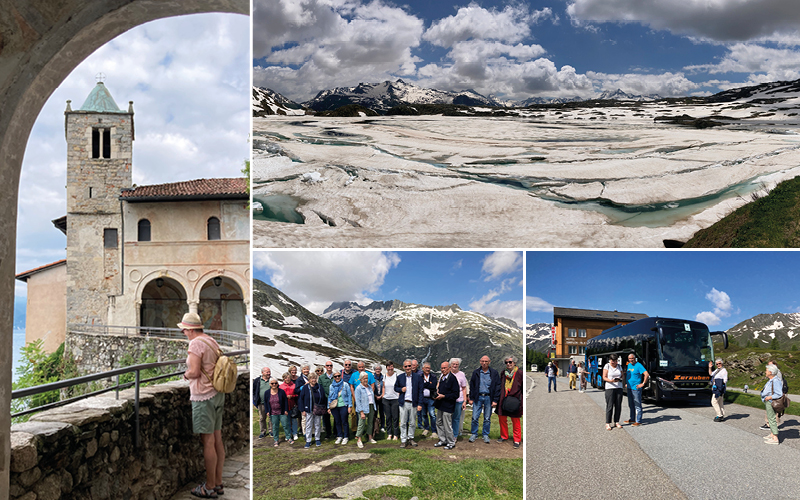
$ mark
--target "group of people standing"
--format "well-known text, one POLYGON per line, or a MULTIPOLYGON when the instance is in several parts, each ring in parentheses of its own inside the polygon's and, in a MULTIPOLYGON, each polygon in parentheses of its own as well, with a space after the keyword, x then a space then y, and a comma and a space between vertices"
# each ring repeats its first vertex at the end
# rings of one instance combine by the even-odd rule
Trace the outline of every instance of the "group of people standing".
POLYGON ((512 420, 514 448, 519 448, 521 440, 522 395, 522 374, 513 355, 504 359, 506 369, 501 373, 490 367, 490 358, 484 355, 480 360, 481 367, 474 370, 469 380, 460 369, 461 359, 456 357, 441 363, 439 374, 432 372, 430 363, 424 362, 421 367, 416 359, 406 359, 398 373, 391 361, 387 363, 385 375, 381 364, 375 364, 370 372, 363 361, 354 366, 352 360, 345 360, 341 369, 335 371, 331 360, 312 371, 312 366, 291 367, 282 377, 283 383, 272 377, 270 368, 265 367, 253 381, 253 403, 259 410, 260 438, 272 435, 275 447, 279 446, 279 429, 283 428, 286 443, 292 444, 299 439, 299 429, 305 432, 305 448, 321 445, 323 426, 326 440, 335 437, 335 445, 347 445, 353 431, 359 449, 366 443, 375 444, 377 435, 383 432, 387 440, 398 441, 401 448, 417 446, 415 435, 417 429, 437 440, 434 446, 449 449, 454 448, 463 428, 463 415, 467 404, 472 404, 473 415, 469 441, 474 443, 480 431, 485 443, 489 443, 490 420, 492 411, 498 413, 501 430, 500 442, 509 441, 507 418, 512 420), (482 430, 479 425, 481 412, 483 416, 482 430))

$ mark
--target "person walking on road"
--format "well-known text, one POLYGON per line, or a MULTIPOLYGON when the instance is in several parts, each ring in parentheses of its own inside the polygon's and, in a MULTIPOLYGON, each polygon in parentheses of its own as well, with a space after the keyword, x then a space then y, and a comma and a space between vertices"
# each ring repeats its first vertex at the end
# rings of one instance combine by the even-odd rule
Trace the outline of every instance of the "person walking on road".
POLYGON ((631 353, 628 356, 628 363, 626 373, 626 381, 628 389, 628 400, 630 412, 630 418, 624 422, 629 423, 634 426, 640 426, 642 418, 642 389, 649 379, 649 374, 642 364, 636 361, 635 354, 631 353))
POLYGON ((720 422, 724 421, 724 395, 728 378, 727 370, 723 366, 723 362, 721 358, 715 358, 716 370, 712 371, 712 362, 709 362, 708 370, 711 377, 712 387, 712 394, 711 403, 716 412, 715 422, 720 422))
POLYGON ((771 434, 764 437, 766 443, 775 445, 779 444, 777 421, 776 420, 776 414, 772 406, 772 401, 781 398, 783 394, 782 385, 782 380, 776 376, 778 369, 774 364, 768 364, 766 368, 766 375, 769 380, 761 392, 761 398, 765 405, 766 412, 771 434))
POLYGON ((557 375, 557 368, 551 360, 545 369, 545 373, 548 379, 548 393, 551 392, 551 388, 557 392, 557 383, 556 379, 557 375))
POLYGON ((619 422, 621 411, 621 403, 623 394, 622 383, 622 373, 618 361, 618 356, 612 353, 609 357, 609 362, 604 366, 602 379, 605 383, 606 415, 606 430, 612 430, 612 413, 613 415, 613 423, 615 427, 622 428, 619 422))
POLYGON ((577 390, 577 366, 574 360, 571 360, 568 368, 569 384, 569 390, 577 390))
POLYGON ((579 390, 582 394, 586 389, 587 377, 587 373, 584 362, 579 362, 578 367, 579 390))

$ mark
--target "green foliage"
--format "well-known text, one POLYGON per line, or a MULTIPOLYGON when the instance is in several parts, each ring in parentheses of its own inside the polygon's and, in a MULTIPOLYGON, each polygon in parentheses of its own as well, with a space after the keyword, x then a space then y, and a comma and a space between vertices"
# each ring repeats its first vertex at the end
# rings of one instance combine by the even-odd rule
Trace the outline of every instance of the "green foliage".
POLYGON ((795 344, 793 344, 791 348, 791 351, 797 351, 797 345, 795 344))
MULTIPOLYGON (((366 451, 372 454, 369 460, 344 461, 315 473, 289 477, 286 470, 299 470, 311 464, 357 450, 354 440, 343 448, 328 440, 312 453, 301 452, 303 440, 289 446, 281 437, 280 448, 274 449, 271 436, 261 440, 256 438, 258 430, 258 413, 254 410, 253 427, 253 498, 257 500, 279 498, 306 498, 322 496, 332 488, 371 474, 378 474, 397 468, 412 470, 410 487, 386 486, 365 491, 365 497, 374 500, 394 499, 409 500, 414 497, 432 500, 450 500, 519 499, 523 497, 522 479, 523 469, 522 458, 498 458, 494 455, 487 456, 480 453, 449 457, 430 447, 432 436, 423 437, 417 430, 414 440, 421 443, 417 449, 399 449, 399 441, 386 441, 384 432, 375 437, 379 444, 366 446, 366 451)), ((490 438, 494 440, 499 437, 498 415, 492 415, 490 438)), ((468 428, 471 422, 471 410, 464 412, 464 429, 468 428)), ((470 446, 466 441, 468 435, 462 437, 456 449, 470 446)))
POLYGON ((773 350, 780 350, 780 343, 777 338, 773 338, 771 342, 770 343, 770 349, 773 350))
MULTIPOLYGON (((78 376, 74 360, 70 356, 65 356, 63 342, 51 355, 42 350, 43 341, 39 339, 28 344, 20 349, 23 359, 17 370, 18 380, 12 384, 12 390, 28 388, 51 383, 78 376)), ((14 399, 11 403, 11 412, 15 413, 61 400, 60 391, 54 390, 24 398, 14 399)), ((29 415, 13 419, 17 421, 24 421, 28 420, 29 415)))
POLYGON ((249 160, 245 160, 244 162, 244 166, 241 171, 244 176, 245 176, 246 180, 246 188, 248 193, 250 193, 251 187, 250 165, 250 161, 249 160))
POLYGON ((548 362, 549 360, 546 354, 534 350, 530 348, 526 348, 526 356, 525 367, 526 371, 530 369, 531 365, 535 364, 538 366, 538 370, 542 371, 544 367, 548 362))
MULTIPOLYGON (((155 349, 152 343, 144 343, 135 357, 131 353, 127 353, 119 359, 119 368, 135 365, 153 363, 159 362, 155 354, 155 349)), ((175 367, 168 366, 145 369, 140 372, 140 381, 167 373, 175 367)), ((120 384, 135 382, 135 372, 120 375, 120 384)), ((163 383, 165 379, 141 384, 143 386, 163 383)), ((171 377, 166 380, 176 380, 180 377, 171 377)))
POLYGON ((800 224, 798 217, 800 210, 800 176, 780 183, 767 195, 738 209, 710 227, 699 231, 686 243, 685 247, 740 248, 765 248, 800 247, 800 224))

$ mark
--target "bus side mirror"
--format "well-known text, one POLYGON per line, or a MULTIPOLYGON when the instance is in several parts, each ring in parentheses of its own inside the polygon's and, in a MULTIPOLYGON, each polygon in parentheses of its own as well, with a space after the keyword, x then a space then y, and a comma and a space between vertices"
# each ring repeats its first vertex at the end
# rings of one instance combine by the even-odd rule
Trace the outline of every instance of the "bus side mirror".
POLYGON ((729 347, 728 336, 726 332, 724 331, 715 331, 717 332, 712 332, 709 334, 713 336, 718 335, 722 336, 723 342, 723 348, 726 349, 729 347))

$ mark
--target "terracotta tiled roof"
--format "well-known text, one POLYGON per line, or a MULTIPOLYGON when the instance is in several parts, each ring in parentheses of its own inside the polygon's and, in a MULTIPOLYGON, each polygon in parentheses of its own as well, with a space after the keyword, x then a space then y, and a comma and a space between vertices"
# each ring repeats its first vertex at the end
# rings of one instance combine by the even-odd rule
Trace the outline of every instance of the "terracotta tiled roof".
POLYGON ((35 268, 18 274, 16 275, 16 279, 22 281, 26 281, 32 275, 44 270, 61 265, 66 265, 66 258, 58 261, 35 268))
POLYGON ((122 191, 120 198, 131 202, 140 201, 171 200, 210 199, 248 199, 249 195, 247 191, 245 178, 215 178, 211 179, 203 179, 156 185, 142 186, 122 191))

